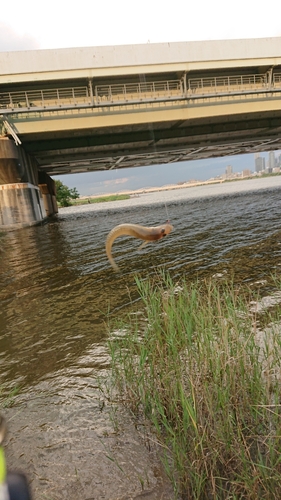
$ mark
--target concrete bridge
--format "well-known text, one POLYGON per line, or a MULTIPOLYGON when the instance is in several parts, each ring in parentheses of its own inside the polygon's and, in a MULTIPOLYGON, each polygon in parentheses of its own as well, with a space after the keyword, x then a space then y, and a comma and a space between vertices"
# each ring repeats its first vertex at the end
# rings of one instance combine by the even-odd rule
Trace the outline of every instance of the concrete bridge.
POLYGON ((194 159, 281 149, 281 38, 174 43, 64 49, 20 52, 0 53, 0 121, 2 128, 0 143, 0 226, 15 226, 35 223, 56 212, 55 190, 51 175, 176 162, 194 159))

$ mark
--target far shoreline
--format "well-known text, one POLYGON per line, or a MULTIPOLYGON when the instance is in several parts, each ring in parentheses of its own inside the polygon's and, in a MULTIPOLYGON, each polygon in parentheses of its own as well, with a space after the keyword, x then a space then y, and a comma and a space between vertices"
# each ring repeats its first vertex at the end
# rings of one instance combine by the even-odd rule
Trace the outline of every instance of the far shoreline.
POLYGON ((126 190, 114 192, 98 194, 96 195, 80 196, 78 200, 84 201, 88 199, 90 200, 98 198, 105 197, 127 195, 131 197, 136 197, 140 195, 157 192, 174 190, 190 188, 197 187, 214 184, 219 184, 251 180, 261 179, 265 179, 271 177, 279 177, 281 174, 279 173, 272 173, 274 174, 257 175, 253 175, 245 177, 234 178, 230 179, 215 179, 204 181, 196 181, 194 182, 188 181, 184 183, 176 184, 165 185, 160 187, 142 188, 135 190, 126 190))
POLYGON ((245 182, 226 182, 214 183, 206 185, 199 184, 192 189, 188 189, 186 186, 182 186, 178 189, 167 189, 163 186, 160 190, 152 187, 153 192, 140 193, 139 190, 137 195, 127 196, 126 199, 113 201, 104 199, 104 202, 95 202, 87 197, 79 203, 73 204, 68 207, 63 207, 59 208, 59 214, 65 214, 77 212, 86 212, 90 211, 96 213, 105 212, 109 213, 112 210, 130 210, 134 208, 146 206, 168 205, 172 203, 180 203, 187 201, 202 199, 207 197, 211 198, 219 196, 233 196, 242 195, 248 192, 257 192, 261 190, 268 189, 281 188, 281 175, 274 177, 273 176, 255 177, 248 179, 244 179, 245 182))

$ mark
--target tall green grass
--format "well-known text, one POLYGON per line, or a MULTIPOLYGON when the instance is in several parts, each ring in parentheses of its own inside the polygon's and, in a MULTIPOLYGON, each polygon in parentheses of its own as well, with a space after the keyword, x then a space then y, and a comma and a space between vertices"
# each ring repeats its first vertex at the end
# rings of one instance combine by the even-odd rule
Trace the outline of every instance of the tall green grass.
MULTIPOLYGON (((175 498, 190 499, 281 499, 281 393, 280 388, 281 336, 277 328, 269 328, 266 334, 260 334, 257 329, 257 315, 249 312, 249 303, 252 298, 247 291, 237 290, 232 283, 219 285, 211 281, 188 283, 183 282, 180 287, 175 285, 169 277, 162 278, 157 282, 136 280, 145 309, 146 322, 131 321, 122 327, 127 333, 121 338, 110 337, 109 343, 112 360, 113 380, 122 401, 129 406, 138 418, 148 419, 163 451, 162 460, 175 487, 175 498)), ((274 321, 279 318, 279 311, 274 308, 274 321)), ((272 319, 268 312, 267 319, 269 324, 272 319)))

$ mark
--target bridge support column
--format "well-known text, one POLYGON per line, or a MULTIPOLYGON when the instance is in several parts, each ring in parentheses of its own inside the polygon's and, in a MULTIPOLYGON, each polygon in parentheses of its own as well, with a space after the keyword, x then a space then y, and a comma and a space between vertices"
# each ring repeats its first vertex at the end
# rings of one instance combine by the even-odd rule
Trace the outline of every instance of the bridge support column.
POLYGON ((38 177, 39 187, 42 195, 43 201, 47 216, 50 216, 56 213, 58 213, 58 209, 56 197, 56 187, 55 182, 49 175, 44 172, 38 171, 38 177))
POLYGON ((0 228, 7 229, 14 229, 39 223, 46 219, 47 215, 40 189, 38 185, 38 175, 37 166, 35 160, 25 152, 21 146, 16 146, 13 140, 6 137, 0 137, 0 228))

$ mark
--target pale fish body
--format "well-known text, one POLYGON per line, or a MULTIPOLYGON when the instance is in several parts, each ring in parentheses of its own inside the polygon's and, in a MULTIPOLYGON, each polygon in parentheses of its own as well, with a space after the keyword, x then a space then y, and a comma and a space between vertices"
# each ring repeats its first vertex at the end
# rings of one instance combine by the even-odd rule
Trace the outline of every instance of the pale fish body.
POLYGON ((173 227, 168 221, 164 224, 159 226, 153 227, 147 227, 135 224, 126 223, 118 225, 111 230, 107 237, 106 242, 106 252, 108 259, 115 271, 120 271, 114 260, 112 256, 112 246, 116 238, 120 236, 132 236, 140 239, 145 241, 140 248, 150 241, 156 241, 162 238, 167 235, 172 231, 173 227))

